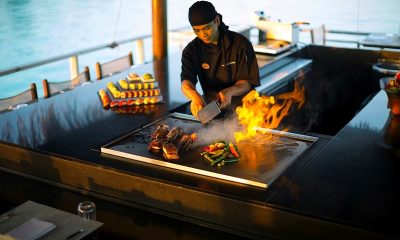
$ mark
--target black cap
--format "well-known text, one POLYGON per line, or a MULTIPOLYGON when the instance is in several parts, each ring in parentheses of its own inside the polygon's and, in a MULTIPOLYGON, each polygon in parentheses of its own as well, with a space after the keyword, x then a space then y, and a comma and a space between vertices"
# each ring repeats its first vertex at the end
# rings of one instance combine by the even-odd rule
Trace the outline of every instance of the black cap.
POLYGON ((217 15, 217 13, 213 4, 207 1, 198 1, 192 5, 189 9, 188 17, 190 22, 191 26, 195 26, 202 25, 206 24, 214 20, 217 15))

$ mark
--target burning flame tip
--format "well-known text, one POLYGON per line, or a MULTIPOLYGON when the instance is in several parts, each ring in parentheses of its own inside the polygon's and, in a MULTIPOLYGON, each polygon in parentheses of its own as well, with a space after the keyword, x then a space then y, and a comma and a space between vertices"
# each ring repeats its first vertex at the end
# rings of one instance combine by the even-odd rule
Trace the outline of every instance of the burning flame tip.
POLYGON ((237 143, 243 140, 253 137, 257 134, 256 127, 260 127, 272 129, 276 129, 285 116, 287 116, 292 105, 297 103, 297 110, 304 106, 305 102, 305 90, 304 86, 300 86, 299 82, 295 82, 295 84, 293 92, 284 93, 277 96, 260 96, 258 92, 255 90, 250 91, 243 99, 243 105, 236 108, 236 111, 238 118, 240 124, 245 127, 245 130, 241 132, 235 132, 234 136, 237 143))
POLYGON ((191 134, 190 136, 193 141, 197 140, 197 136, 196 133, 191 134))

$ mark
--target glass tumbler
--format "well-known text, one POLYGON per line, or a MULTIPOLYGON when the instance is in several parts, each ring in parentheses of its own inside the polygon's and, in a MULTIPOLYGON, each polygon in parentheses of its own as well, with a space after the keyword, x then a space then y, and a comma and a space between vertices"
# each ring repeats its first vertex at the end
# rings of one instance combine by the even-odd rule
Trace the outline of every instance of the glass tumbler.
POLYGON ((85 220, 96 220, 96 206, 93 202, 89 201, 84 201, 80 203, 79 204, 77 209, 78 213, 78 216, 82 217, 85 220))

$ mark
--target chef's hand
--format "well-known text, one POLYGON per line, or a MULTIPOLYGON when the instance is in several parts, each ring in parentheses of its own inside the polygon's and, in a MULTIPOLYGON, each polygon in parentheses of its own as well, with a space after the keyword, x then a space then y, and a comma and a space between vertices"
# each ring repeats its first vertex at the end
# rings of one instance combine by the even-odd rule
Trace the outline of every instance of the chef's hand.
POLYGON ((232 95, 231 94, 228 87, 218 93, 218 96, 217 96, 219 100, 220 106, 222 109, 226 107, 231 104, 232 95))
POLYGON ((199 97, 193 98, 190 105, 190 109, 194 117, 198 118, 198 113, 206 104, 204 100, 200 95, 199 97))
POLYGON ((221 108, 224 108, 231 104, 232 98, 234 96, 239 96, 249 91, 251 87, 251 84, 246 80, 239 80, 232 86, 224 89, 219 92, 217 97, 219 98, 221 108))
POLYGON ((187 98, 191 100, 190 109, 193 115, 197 118, 198 118, 198 113, 206 104, 204 98, 196 91, 196 87, 188 80, 183 80, 181 84, 181 89, 183 93, 187 98))

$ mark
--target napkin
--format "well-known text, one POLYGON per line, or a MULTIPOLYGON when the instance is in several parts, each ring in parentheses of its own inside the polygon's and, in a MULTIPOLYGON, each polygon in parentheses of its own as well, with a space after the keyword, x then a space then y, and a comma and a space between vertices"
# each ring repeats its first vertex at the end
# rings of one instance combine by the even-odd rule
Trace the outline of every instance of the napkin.
POLYGON ((56 227, 57 226, 52 223, 44 221, 34 218, 33 218, 16 228, 12 230, 5 234, 7 236, 20 240, 33 240, 38 238, 42 236, 56 227))

